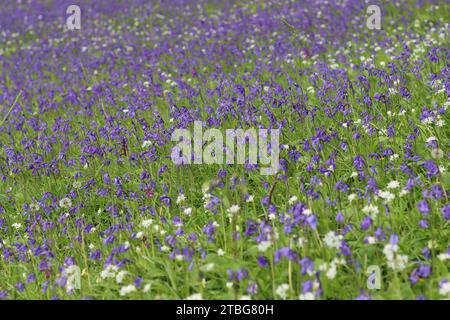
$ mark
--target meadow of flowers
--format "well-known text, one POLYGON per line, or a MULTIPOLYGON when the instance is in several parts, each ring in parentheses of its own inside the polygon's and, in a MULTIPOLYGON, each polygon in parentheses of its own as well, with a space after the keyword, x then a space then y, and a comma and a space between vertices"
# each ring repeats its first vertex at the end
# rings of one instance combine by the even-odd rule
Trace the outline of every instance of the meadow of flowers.
POLYGON ((196 1, 192 0, 76 1, 81 10, 81 29, 67 30, 67 8, 73 1, 14 1, 0 2, 0 299, 441 299, 450 298, 450 45, 450 3, 445 0, 414 1, 302 0, 196 1), (279 129, 279 171, 272 175, 261 175, 259 164, 175 164, 170 157, 175 144, 170 137, 177 128, 192 130, 195 121, 202 121, 205 129, 279 129), (381 7, 381 30, 367 26, 369 4, 381 7))

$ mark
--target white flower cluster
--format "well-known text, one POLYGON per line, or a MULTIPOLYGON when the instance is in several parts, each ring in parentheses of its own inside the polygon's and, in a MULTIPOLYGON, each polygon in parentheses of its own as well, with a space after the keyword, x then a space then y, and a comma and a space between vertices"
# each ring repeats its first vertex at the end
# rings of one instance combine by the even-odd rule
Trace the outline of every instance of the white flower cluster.
POLYGON ((441 261, 443 261, 450 260, 450 254, 447 252, 439 254, 438 254, 437 258, 441 261))
POLYGON ((240 210, 240 206, 238 205, 232 205, 231 207, 227 209, 227 214, 228 212, 227 216, 230 220, 232 217, 233 216, 238 214, 240 210))
POLYGON ((280 298, 284 300, 287 299, 288 295, 288 291, 290 287, 289 286, 289 285, 285 283, 278 286, 275 292, 280 298))
MULTIPOLYGON (((130 284, 128 285, 122 286, 119 292, 120 296, 124 296, 132 293, 137 291, 138 289, 134 284, 130 284)), ((151 287, 151 284, 147 283, 149 284, 144 285, 143 289, 142 287, 142 292, 146 293, 150 291, 151 287)))
POLYGON ((119 271, 119 268, 115 265, 111 265, 110 263, 100 274, 101 279, 114 278, 118 284, 122 283, 125 277, 125 276, 129 274, 126 270, 123 270, 119 271))
POLYGON ((22 228, 22 224, 20 223, 14 223, 11 225, 14 229, 18 230, 22 228))
POLYGON ((123 286, 120 290, 120 296, 124 296, 134 292, 137 291, 137 287, 132 284, 128 284, 130 285, 123 286))
POLYGON ((406 268, 406 264, 408 263, 408 258, 406 255, 402 255, 398 253, 398 249, 399 249, 397 244, 388 244, 384 247, 383 251, 388 261, 387 266, 394 270, 402 270, 406 268))
POLYGON ((394 189, 399 188, 400 184, 398 181, 394 180, 393 180, 389 182, 387 186, 387 189, 394 189))
POLYGON ((126 270, 122 270, 118 272, 116 276, 116 281, 118 284, 122 283, 124 278, 128 273, 126 270))
POLYGON ((72 202, 71 199, 66 197, 66 198, 61 199, 59 202, 59 206, 64 209, 68 209, 72 206, 72 202))
POLYGON ((141 223, 141 226, 144 228, 148 228, 152 225, 153 221, 152 219, 147 219, 145 221, 144 219, 141 223))
POLYGON ((293 196, 288 200, 288 204, 291 205, 295 204, 296 203, 298 199, 297 196, 293 195, 295 196, 293 196))
POLYGON ((444 296, 450 295, 450 282, 443 282, 440 284, 439 293, 444 296))
MULTIPOLYGON (((110 263, 100 274, 101 279, 114 278, 118 284, 121 284, 126 276, 130 273, 125 270, 120 270, 119 272, 119 268, 115 265, 111 265, 110 263)), ((120 296, 124 296, 132 293, 137 291, 138 288, 133 284, 129 284, 129 285, 122 286, 119 292, 120 296)), ((143 287, 142 292, 146 293, 150 290, 151 286, 150 284, 147 284, 143 287)))
POLYGON ((378 195, 378 196, 384 200, 384 204, 389 204, 393 200, 395 199, 395 195, 389 191, 387 191, 379 190, 378 195))
POLYGON ((239 205, 232 205, 227 211, 231 214, 235 214, 239 213, 240 209, 239 205))
POLYGON ((272 243, 271 241, 262 241, 258 244, 257 249, 258 247, 258 251, 263 252, 267 251, 267 249, 271 247, 272 243))
POLYGON ((81 282, 80 276, 81 276, 79 267, 75 265, 70 265, 64 269, 63 274, 66 279, 66 291, 69 292, 75 289, 80 289, 80 280, 81 282))
POLYGON ((193 294, 187 297, 185 300, 203 300, 203 298, 201 294, 202 293, 197 293, 193 294))
POLYGON ((142 144, 142 148, 144 149, 152 145, 152 142, 149 140, 144 140, 142 144))
POLYGON ((332 248, 339 249, 341 245, 343 237, 342 235, 337 235, 334 231, 330 231, 325 235, 324 239, 323 239, 326 246, 332 248))
POLYGON ((179 204, 183 203, 186 199, 185 195, 182 193, 179 195, 178 196, 176 202, 178 204, 179 204))
POLYGON ((339 265, 345 265, 346 263, 345 259, 341 257, 342 258, 335 258, 329 263, 322 263, 324 264, 320 265, 319 270, 325 272, 327 278, 331 280, 335 278, 337 273, 337 269, 339 265))
POLYGON ((102 279, 111 278, 115 278, 117 272, 119 268, 115 265, 111 265, 110 263, 100 274, 100 276, 102 279))
POLYGON ((443 127, 445 124, 445 120, 441 118, 441 115, 439 114, 435 114, 434 116, 432 115, 426 118, 425 117, 422 121, 421 120, 422 124, 429 125, 434 124, 439 127, 443 127))
POLYGON ((369 214, 372 219, 375 219, 377 216, 379 212, 378 206, 370 204, 365 206, 364 206, 362 210, 364 213, 369 214))

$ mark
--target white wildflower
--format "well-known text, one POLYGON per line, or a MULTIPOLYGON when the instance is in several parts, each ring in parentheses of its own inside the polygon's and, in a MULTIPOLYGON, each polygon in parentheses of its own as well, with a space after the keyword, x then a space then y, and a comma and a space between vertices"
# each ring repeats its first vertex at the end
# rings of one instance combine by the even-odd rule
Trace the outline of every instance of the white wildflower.
POLYGON ((35 202, 34 202, 30 204, 30 210, 33 211, 37 211, 41 208, 40 207, 39 203, 35 202))
POLYGON ((300 249, 301 248, 304 246, 307 241, 305 238, 301 237, 300 236, 297 240, 297 245, 300 249))
POLYGON ((282 284, 278 286, 275 293, 279 296, 284 300, 287 298, 288 291, 289 289, 289 285, 287 284, 282 284))
POLYGON ((142 239, 144 235, 144 233, 140 231, 138 232, 137 232, 135 237, 137 238, 135 239, 142 239))
POLYGON ((388 267, 389 267, 394 270, 402 270, 406 268, 406 265, 408 261, 408 257, 405 255, 398 254, 398 246, 395 244, 388 244, 384 247, 383 252, 388 260, 387 263, 388 267))
POLYGON ((186 199, 185 195, 183 194, 179 194, 181 195, 178 195, 176 202, 178 204, 183 203, 186 199))
POLYGON ((308 293, 304 293, 300 294, 299 299, 302 300, 315 300, 315 296, 314 293, 310 292, 306 292, 308 293))
POLYGON ((231 214, 235 214, 239 213, 240 209, 239 205, 232 205, 227 211, 231 214))
POLYGON ((443 261, 450 260, 450 254, 447 252, 439 254, 438 254, 437 258, 441 261, 443 261))
POLYGON ((342 235, 335 235, 337 234, 333 231, 330 231, 325 235, 324 240, 323 238, 325 244, 327 247, 339 249, 340 248, 343 237, 342 235))
POLYGON ((14 229, 18 230, 22 228, 22 224, 20 223, 13 223, 12 226, 14 229))
POLYGON ((326 274, 327 278, 331 280, 334 279, 337 273, 336 265, 332 264, 331 264, 329 269, 327 270, 326 274))
POLYGON ((66 197, 67 198, 64 198, 59 201, 59 205, 61 208, 66 209, 70 208, 72 206, 72 202, 71 199, 66 197))
POLYGON ((390 155, 390 161, 392 161, 399 158, 399 155, 395 153, 396 154, 390 155))
POLYGON ((128 273, 127 271, 123 270, 121 270, 121 271, 117 273, 116 277, 116 281, 118 284, 122 283, 122 282, 124 278, 128 273))
POLYGON ((210 263, 206 264, 202 267, 203 271, 210 271, 214 269, 215 265, 214 263, 210 263))
POLYGON ((366 239, 368 244, 373 244, 377 243, 377 238, 372 236, 368 236, 366 239))
POLYGON ((142 291, 145 293, 149 292, 151 289, 151 284, 147 284, 143 287, 142 291))
POLYGON ((450 282, 444 282, 446 283, 441 283, 439 290, 439 293, 444 296, 450 295, 450 282))
POLYGON ((375 219, 377 217, 378 213, 378 207, 374 205, 370 204, 363 207, 365 208, 362 208, 362 211, 367 214, 369 214, 372 219, 375 219))
POLYGON ((291 205, 292 205, 297 202, 298 199, 297 196, 293 195, 295 196, 293 196, 288 200, 288 204, 291 205))
POLYGON ((118 272, 118 267, 110 264, 105 269, 101 271, 100 276, 103 279, 110 278, 114 278, 116 275, 117 270, 118 272))
POLYGON ((204 199, 205 204, 207 204, 211 198, 212 195, 209 193, 204 193, 202 199, 203 201, 204 199))
POLYGON ((400 184, 398 181, 394 180, 392 181, 390 181, 387 186, 387 189, 394 189, 399 188, 400 184))
POLYGON ((384 199, 384 203, 390 203, 394 198, 395 200, 395 195, 392 193, 388 191, 385 191, 381 190, 378 192, 378 196, 383 199, 384 199))
POLYGON ((406 268, 406 265, 408 261, 408 257, 405 255, 395 255, 393 259, 389 260, 388 259, 387 265, 394 270, 402 270, 406 268))
POLYGON ((178 261, 183 261, 184 257, 182 254, 176 254, 175 256, 175 260, 178 261))
POLYGON ((79 289, 80 287, 80 268, 76 265, 70 265, 64 269, 63 274, 66 278, 67 279, 66 286, 66 291, 69 292, 75 289, 79 289))
POLYGON ((132 284, 125 286, 120 289, 120 296, 124 296, 136 291, 137 290, 135 286, 132 284))
POLYGON ((152 142, 149 140, 144 140, 142 144, 142 148, 146 148, 152 145, 152 142))
POLYGON ((267 249, 273 244, 269 241, 261 241, 263 242, 259 243, 257 247, 260 252, 264 252, 268 250, 267 249))
POLYGON ((430 151, 432 152, 430 152, 433 159, 439 159, 443 157, 444 155, 444 154, 442 150, 438 148, 435 148, 430 151))
POLYGON ((187 297, 186 300, 203 300, 201 293, 197 293, 193 294, 187 297))
POLYGON ((437 120, 435 124, 437 125, 435 126, 442 127, 445 125, 445 121, 444 119, 441 119, 437 120))
POLYGON ((398 246, 395 244, 388 244, 384 247, 383 252, 387 258, 389 260, 393 259, 394 255, 398 250, 398 246))
POLYGON ((145 228, 149 228, 152 225, 153 221, 152 219, 145 219, 147 220, 143 220, 141 223, 141 226, 145 228))

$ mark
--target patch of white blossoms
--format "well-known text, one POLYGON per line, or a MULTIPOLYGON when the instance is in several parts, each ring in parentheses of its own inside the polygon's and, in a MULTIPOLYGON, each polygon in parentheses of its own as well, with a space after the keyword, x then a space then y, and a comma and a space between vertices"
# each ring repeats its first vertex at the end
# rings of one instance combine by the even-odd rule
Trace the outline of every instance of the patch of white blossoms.
POLYGON ((120 296, 124 296, 134 292, 137 291, 137 287, 132 284, 128 284, 130 285, 123 286, 120 290, 120 296))
POLYGON ((289 288, 290 288, 288 284, 285 283, 278 286, 275 292, 280 298, 284 300, 287 299, 288 295, 289 288))
POLYGON ((337 235, 336 232, 332 231, 329 231, 325 236, 323 240, 326 246, 332 248, 339 249, 341 246, 342 241, 343 237, 342 235, 337 235))
POLYGON ((408 262, 408 256, 399 254, 398 250, 399 248, 397 244, 393 244, 389 243, 384 247, 383 252, 386 256, 387 262, 388 267, 394 270, 401 270, 405 269, 408 262))
POLYGON ((115 265, 112 265, 110 264, 100 273, 100 277, 103 279, 110 278, 115 278, 116 276, 116 274, 119 268, 115 265))
POLYGON ((450 295, 450 282, 445 280, 441 282, 439 286, 439 293, 444 296, 446 296, 450 295))
POLYGON ((70 265, 64 269, 63 274, 67 280, 66 285, 66 291, 69 292, 75 289, 79 289, 80 287, 80 269, 78 266, 74 265, 70 265))
POLYGON ((378 206, 370 204, 365 206, 364 206, 362 210, 364 213, 369 214, 372 219, 375 219, 377 216, 379 212, 378 206))
POLYGON ((387 186, 387 189, 394 189, 399 188, 400 184, 398 181, 394 180, 392 181, 390 181, 387 186))
POLYGON ((337 269, 339 265, 345 265, 346 263, 345 259, 341 257, 342 258, 335 258, 329 263, 322 263, 324 264, 320 265, 319 270, 325 272, 326 277, 331 280, 335 278, 337 274, 337 269))
POLYGON ((389 191, 386 190, 386 191, 381 190, 378 192, 378 196, 383 199, 383 203, 385 204, 389 204, 393 200, 395 199, 395 195, 389 191))

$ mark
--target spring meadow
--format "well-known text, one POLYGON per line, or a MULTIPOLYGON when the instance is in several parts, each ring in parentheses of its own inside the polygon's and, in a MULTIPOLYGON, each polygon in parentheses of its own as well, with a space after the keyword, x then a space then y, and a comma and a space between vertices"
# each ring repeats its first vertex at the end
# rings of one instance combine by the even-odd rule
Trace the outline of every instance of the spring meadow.
POLYGON ((0 300, 431 300, 450 299, 450 3, 445 0, 414 1, 340 0, 250 0, 246 1, 178 0, 127 1, 1 0, 0 5, 0 300))

